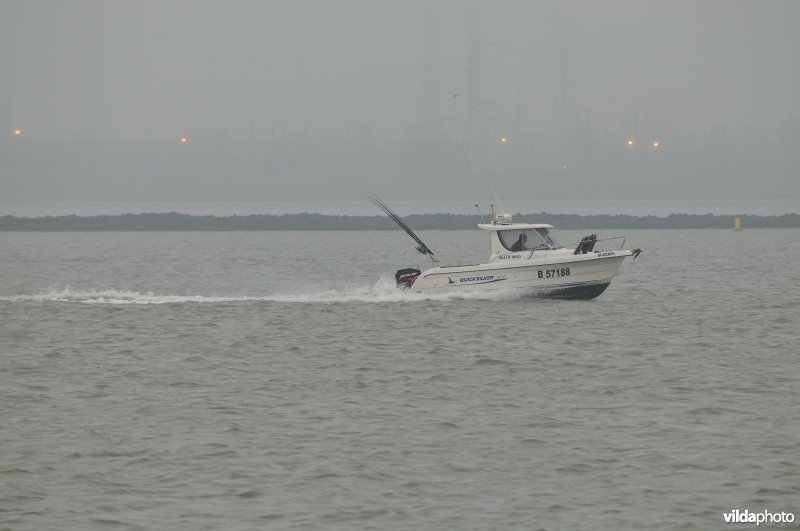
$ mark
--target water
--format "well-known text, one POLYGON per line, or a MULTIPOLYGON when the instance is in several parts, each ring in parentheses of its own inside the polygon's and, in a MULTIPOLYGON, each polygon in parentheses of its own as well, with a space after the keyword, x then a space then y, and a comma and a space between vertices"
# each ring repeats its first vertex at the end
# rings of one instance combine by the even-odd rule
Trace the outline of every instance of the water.
MULTIPOLYGON (((800 230, 691 231, 628 231, 628 246, 645 249, 638 261, 627 260, 607 291, 594 301, 553 301, 516 298, 508 294, 427 297, 395 291, 391 274, 399 267, 425 264, 401 231, 322 233, 0 233, 0 528, 18 530, 61 529, 726 529, 722 513, 735 509, 800 512, 800 403, 799 368, 800 230)), ((474 261, 489 253, 484 233, 471 231, 420 234, 445 262, 474 261)), ((577 240, 588 231, 558 233, 562 240, 577 240)))

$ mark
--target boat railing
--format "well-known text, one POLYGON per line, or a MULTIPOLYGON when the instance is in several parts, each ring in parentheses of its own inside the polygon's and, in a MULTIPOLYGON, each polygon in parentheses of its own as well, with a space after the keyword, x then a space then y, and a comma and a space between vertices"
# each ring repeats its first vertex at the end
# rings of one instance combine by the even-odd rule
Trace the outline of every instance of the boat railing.
MULTIPOLYGON (((619 250, 622 250, 625 244, 626 236, 615 236, 617 237, 599 238, 596 241, 596 243, 614 240, 622 240, 619 247, 619 250)), ((581 242, 570 242, 564 243, 565 247, 572 247, 576 246, 581 242)))
MULTIPOLYGON (((580 242, 568 242, 559 247, 554 249, 549 247, 544 249, 540 248, 531 249, 527 259, 532 259, 534 252, 545 250, 544 258, 545 260, 548 256, 549 251, 573 247, 577 246, 580 242)), ((612 237, 598 239, 595 241, 596 243, 609 241, 616 240, 622 240, 619 247, 619 250, 622 250, 624 246, 626 240, 626 236, 618 236, 612 237)))
POLYGON ((540 247, 531 249, 527 259, 532 259, 535 252, 538 251, 544 251, 544 258, 545 260, 548 256, 549 251, 559 250, 565 248, 566 247, 562 246, 557 247, 540 247))

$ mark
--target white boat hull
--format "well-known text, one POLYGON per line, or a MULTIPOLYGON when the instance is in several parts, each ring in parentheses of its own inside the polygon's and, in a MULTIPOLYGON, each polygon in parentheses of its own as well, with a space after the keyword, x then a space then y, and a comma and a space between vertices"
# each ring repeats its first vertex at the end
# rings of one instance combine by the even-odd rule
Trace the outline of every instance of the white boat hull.
POLYGON ((586 235, 572 250, 560 244, 550 232, 552 225, 539 223, 511 223, 511 215, 492 213, 492 223, 479 223, 477 227, 489 233, 491 252, 488 263, 441 267, 430 248, 377 196, 371 194, 367 196, 417 242, 417 251, 430 257, 436 266, 423 272, 415 268, 397 269, 395 276, 398 287, 421 293, 444 294, 458 292, 478 292, 498 290, 522 291, 524 296, 576 299, 594 299, 607 288, 626 256, 638 256, 641 249, 609 251, 595 250, 596 243, 619 239, 624 243, 624 237, 598 239, 596 234, 586 235))
POLYGON ((598 296, 606 289, 618 270, 625 257, 632 255, 631 251, 622 250, 601 253, 573 254, 557 254, 548 258, 497 261, 485 264, 447 267, 434 267, 423 272, 414 282, 410 289, 415 292, 428 293, 477 292, 496 290, 524 290, 527 295, 537 297, 576 299, 591 299, 598 296))

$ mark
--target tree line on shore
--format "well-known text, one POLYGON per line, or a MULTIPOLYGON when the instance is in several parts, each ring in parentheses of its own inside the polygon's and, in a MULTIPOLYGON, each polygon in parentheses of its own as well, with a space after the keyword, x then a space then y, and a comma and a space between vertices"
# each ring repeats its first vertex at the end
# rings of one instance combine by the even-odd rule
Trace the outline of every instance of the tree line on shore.
MULTIPOLYGON (((0 216, 0 231, 247 231, 392 230, 398 227, 385 216, 361 216, 329 215, 305 213, 277 215, 263 214, 223 216, 193 215, 172 212, 161 213, 85 216, 72 215, 35 217, 0 216)), ((662 217, 656 216, 555 214, 543 212, 538 214, 514 214, 514 222, 551 224, 560 229, 699 229, 716 228, 731 229, 735 215, 691 214, 673 214, 662 217)), ((485 220, 476 215, 446 214, 414 214, 403 217, 407 224, 415 230, 469 230, 485 220)), ((742 228, 800 228, 800 214, 793 213, 773 216, 740 215, 742 228)))

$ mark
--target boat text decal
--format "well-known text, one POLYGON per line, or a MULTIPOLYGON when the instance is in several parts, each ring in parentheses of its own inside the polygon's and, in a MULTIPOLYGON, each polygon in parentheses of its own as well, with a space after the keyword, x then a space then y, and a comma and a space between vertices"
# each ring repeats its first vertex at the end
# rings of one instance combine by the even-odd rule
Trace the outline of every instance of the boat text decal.
POLYGON ((538 278, 550 278, 568 276, 570 275, 570 268, 562 268, 559 269, 538 270, 538 278))
POLYGON ((448 277, 448 284, 480 284, 496 282, 506 280, 507 276, 485 275, 486 276, 458 277, 455 281, 452 277, 448 277))

